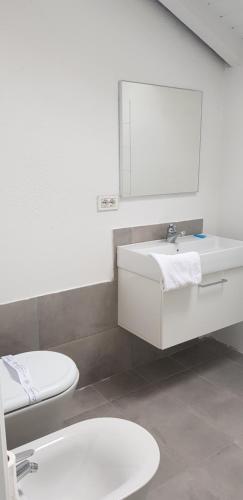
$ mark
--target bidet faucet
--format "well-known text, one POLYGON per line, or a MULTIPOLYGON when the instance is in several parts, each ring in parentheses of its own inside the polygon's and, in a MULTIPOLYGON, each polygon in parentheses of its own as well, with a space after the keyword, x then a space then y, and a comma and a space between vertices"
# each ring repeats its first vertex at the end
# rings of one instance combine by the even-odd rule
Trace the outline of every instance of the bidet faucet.
POLYGON ((33 455, 34 454, 34 450, 32 449, 28 449, 15 455, 16 459, 16 471, 17 481, 19 481, 28 474, 31 473, 36 472, 38 469, 38 464, 34 462, 31 462, 27 459, 33 455))
POLYGON ((180 237, 185 236, 186 232, 185 231, 177 232, 176 224, 172 223, 171 222, 168 226, 167 230, 166 241, 169 243, 176 243, 178 237, 180 237))

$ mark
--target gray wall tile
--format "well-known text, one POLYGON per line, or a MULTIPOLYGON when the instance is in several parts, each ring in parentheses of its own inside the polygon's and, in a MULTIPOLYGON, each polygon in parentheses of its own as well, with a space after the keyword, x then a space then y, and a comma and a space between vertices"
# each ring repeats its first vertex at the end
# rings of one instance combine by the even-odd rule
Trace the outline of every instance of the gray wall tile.
MULTIPOLYGON (((114 270, 115 282, 103 283, 48 295, 37 298, 0 306, 0 355, 22 352, 35 349, 48 349, 59 350, 71 356, 76 362, 79 367, 81 376, 80 385, 82 386, 131 368, 155 360, 167 354, 135 336, 117 327, 117 290, 116 247, 119 245, 156 239, 165 237, 168 223, 117 229, 113 230, 114 270)), ((203 219, 177 222, 178 231, 185 230, 187 234, 192 234, 203 230, 203 219)))
MULTIPOLYGON (((113 244, 115 249, 119 245, 124 245, 132 243, 137 243, 147 241, 151 241, 157 239, 161 239, 166 237, 167 228, 169 223, 161 223, 163 224, 146 225, 142 226, 138 226, 127 228, 115 229, 113 232, 113 244)), ((202 232, 203 228, 203 219, 194 219, 188 220, 175 222, 178 230, 179 231, 185 230, 187 235, 194 234, 202 232)))
POLYGON ((200 233, 203 231, 203 219, 194 219, 196 220, 180 221, 176 223, 178 231, 181 231, 185 230, 187 235, 195 234, 200 233))
POLYGON ((39 329, 40 339, 40 345, 42 349, 48 348, 98 333, 116 326, 116 305, 117 301, 116 292, 116 287, 114 282, 108 282, 63 292, 48 295, 38 298, 39 329))
POLYGON ((119 229, 114 229, 113 232, 113 262, 114 276, 115 282, 117 279, 117 252, 116 250, 117 246, 132 243, 132 229, 130 228, 121 228, 119 229))
POLYGON ((155 240, 160 239, 163 237, 163 225, 161 224, 157 224, 155 225, 142 226, 134 227, 132 229, 132 243, 136 243, 155 240))
POLYGON ((113 245, 115 246, 127 244, 131 243, 132 239, 132 228, 128 227, 130 228, 122 228, 114 229, 113 232, 113 245))
POLYGON ((30 299, 28 300, 20 301, 0 306, 0 355, 15 354, 22 352, 39 349, 38 327, 37 312, 37 303, 36 299, 30 299))
POLYGON ((72 358, 78 366, 80 374, 79 386, 84 386, 110 376, 121 371, 127 370, 131 368, 131 352, 130 335, 124 330, 119 327, 117 327, 110 330, 75 341, 51 348, 51 350, 64 353, 72 358))

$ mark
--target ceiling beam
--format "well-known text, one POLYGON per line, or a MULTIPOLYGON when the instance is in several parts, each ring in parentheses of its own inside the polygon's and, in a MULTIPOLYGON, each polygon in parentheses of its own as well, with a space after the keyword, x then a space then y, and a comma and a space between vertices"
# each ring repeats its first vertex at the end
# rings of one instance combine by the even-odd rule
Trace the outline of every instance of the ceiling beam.
POLYGON ((212 15, 212 11, 207 6, 206 2, 199 0, 158 0, 163 5, 170 11, 192 31, 220 56, 225 62, 231 66, 239 65, 242 61, 242 57, 243 53, 241 40, 225 26, 217 17, 212 15))

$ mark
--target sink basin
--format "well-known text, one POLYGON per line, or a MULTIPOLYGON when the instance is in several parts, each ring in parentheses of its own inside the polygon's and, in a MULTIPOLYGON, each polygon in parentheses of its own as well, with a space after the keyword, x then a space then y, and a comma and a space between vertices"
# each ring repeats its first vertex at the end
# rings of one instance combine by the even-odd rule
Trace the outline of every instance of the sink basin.
POLYGON ((24 494, 20 499, 31 500, 119 500, 127 498, 137 500, 146 499, 147 485, 157 471, 160 459, 159 447, 153 437, 144 429, 135 423, 121 419, 113 418, 97 418, 80 422, 18 448, 13 452, 19 452, 30 448, 35 450, 33 461, 37 462, 39 466, 37 473, 28 475, 18 483, 24 494))
POLYGON ((169 243, 164 240, 159 240, 141 243, 132 244, 118 247, 117 254, 118 267, 126 270, 149 278, 154 280, 159 281, 160 277, 159 269, 156 263, 150 256, 151 253, 173 254, 194 251, 198 252, 201 258, 202 274, 207 274, 243 266, 243 241, 235 240, 212 235, 206 235, 206 238, 201 239, 194 236, 187 236, 178 238, 176 243, 169 243))

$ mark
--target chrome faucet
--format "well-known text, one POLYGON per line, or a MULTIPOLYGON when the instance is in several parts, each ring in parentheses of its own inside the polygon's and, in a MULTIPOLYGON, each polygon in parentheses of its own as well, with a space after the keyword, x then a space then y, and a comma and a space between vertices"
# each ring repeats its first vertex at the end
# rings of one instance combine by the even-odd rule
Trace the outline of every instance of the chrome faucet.
POLYGON ((17 481, 19 481, 28 474, 31 473, 36 472, 38 469, 38 464, 34 462, 31 462, 27 459, 34 455, 34 450, 32 449, 28 449, 15 455, 16 459, 16 471, 17 481))
POLYGON ((166 241, 169 243, 176 243, 178 237, 180 237, 185 236, 186 232, 185 231, 177 232, 176 224, 172 223, 171 222, 168 226, 167 230, 166 241))

